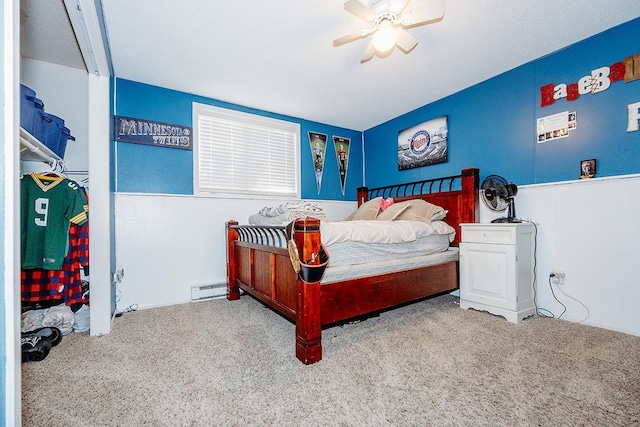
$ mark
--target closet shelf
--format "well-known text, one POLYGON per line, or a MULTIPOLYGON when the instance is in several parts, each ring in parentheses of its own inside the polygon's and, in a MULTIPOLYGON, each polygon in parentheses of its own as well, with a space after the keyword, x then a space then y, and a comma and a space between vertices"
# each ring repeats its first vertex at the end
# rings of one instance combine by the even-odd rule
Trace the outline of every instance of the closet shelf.
POLYGON ((20 130, 20 154, 21 160, 26 160, 50 162, 54 161, 62 161, 62 159, 44 144, 27 131, 21 127, 20 130))

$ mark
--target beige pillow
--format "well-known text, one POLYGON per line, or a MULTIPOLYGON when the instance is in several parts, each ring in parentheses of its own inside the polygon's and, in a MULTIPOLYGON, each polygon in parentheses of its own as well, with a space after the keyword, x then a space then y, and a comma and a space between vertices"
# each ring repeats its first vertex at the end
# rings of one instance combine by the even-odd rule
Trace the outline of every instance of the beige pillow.
POLYGON ((411 208, 402 212, 395 220, 405 220, 420 221, 430 223, 435 220, 442 220, 446 214, 443 208, 420 199, 406 201, 411 204, 411 208))
POLYGON ((411 207, 411 203, 407 201, 405 202, 395 203, 391 205, 377 215, 376 220, 385 220, 392 221, 396 219, 404 212, 411 207))
POLYGON ((380 207, 380 201, 383 197, 377 197, 366 202, 359 206, 359 208, 347 217, 345 220, 373 220, 377 217, 380 207))

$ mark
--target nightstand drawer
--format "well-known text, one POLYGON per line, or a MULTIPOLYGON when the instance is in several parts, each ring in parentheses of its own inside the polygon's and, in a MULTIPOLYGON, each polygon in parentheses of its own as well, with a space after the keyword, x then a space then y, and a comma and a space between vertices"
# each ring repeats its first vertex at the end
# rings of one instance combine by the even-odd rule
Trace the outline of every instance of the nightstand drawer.
POLYGON ((516 228, 512 226, 507 226, 503 227, 499 225, 493 224, 488 225, 478 224, 467 225, 463 224, 462 227, 462 241, 470 243, 484 243, 507 244, 516 244, 516 228))

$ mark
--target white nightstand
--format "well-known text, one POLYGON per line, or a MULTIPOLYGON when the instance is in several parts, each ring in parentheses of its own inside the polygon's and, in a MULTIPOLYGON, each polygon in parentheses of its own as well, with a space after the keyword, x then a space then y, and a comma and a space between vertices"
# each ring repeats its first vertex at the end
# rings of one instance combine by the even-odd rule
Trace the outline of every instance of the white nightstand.
POLYGON ((536 313, 533 284, 534 274, 535 226, 530 223, 471 223, 461 224, 462 238, 460 245, 460 307, 487 311, 505 317, 509 322, 517 323, 536 313))

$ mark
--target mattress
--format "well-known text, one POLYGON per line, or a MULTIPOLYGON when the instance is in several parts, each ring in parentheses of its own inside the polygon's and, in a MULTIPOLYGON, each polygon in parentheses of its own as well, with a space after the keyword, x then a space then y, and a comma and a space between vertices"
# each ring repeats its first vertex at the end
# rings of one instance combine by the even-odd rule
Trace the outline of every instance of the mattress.
POLYGON ((367 263, 337 266, 327 268, 324 273, 322 280, 323 284, 356 278, 372 276, 434 265, 452 261, 456 261, 460 258, 458 248, 453 247, 443 252, 439 252, 426 255, 421 255, 408 258, 396 259, 389 258, 385 260, 372 263, 367 263))
POLYGON ((345 265, 352 265, 370 263, 378 263, 386 260, 390 258, 397 259, 401 259, 414 258, 420 255, 427 255, 448 250, 450 242, 448 235, 441 235, 436 234, 425 236, 409 242, 399 243, 366 243, 355 241, 348 241, 325 245, 330 256, 329 268, 345 265))

